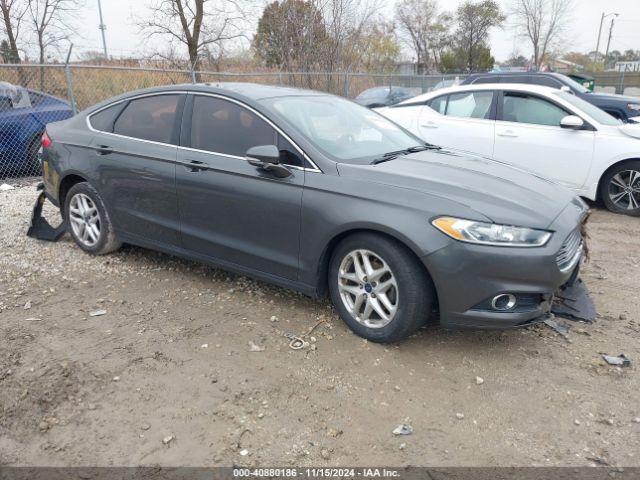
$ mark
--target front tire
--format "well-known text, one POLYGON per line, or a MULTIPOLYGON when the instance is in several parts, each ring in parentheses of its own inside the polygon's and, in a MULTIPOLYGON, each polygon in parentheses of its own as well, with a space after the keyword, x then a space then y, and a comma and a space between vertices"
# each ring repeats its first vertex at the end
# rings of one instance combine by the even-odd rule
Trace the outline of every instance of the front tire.
POLYGON ((66 195, 64 211, 66 224, 73 239, 82 250, 91 254, 100 255, 110 253, 120 248, 121 244, 115 235, 112 224, 103 202, 97 191, 89 183, 81 182, 74 185, 66 195))
POLYGON ((343 320, 356 334, 374 342, 387 343, 404 339, 426 323, 435 302, 435 291, 431 280, 415 255, 400 243, 385 236, 371 233, 362 233, 349 236, 339 244, 334 251, 329 265, 328 280, 330 296, 334 306, 343 320))
POLYGON ((615 213, 624 214, 634 216, 640 216, 640 161, 636 160, 622 163, 615 166, 603 176, 600 187, 600 195, 607 209, 615 213))

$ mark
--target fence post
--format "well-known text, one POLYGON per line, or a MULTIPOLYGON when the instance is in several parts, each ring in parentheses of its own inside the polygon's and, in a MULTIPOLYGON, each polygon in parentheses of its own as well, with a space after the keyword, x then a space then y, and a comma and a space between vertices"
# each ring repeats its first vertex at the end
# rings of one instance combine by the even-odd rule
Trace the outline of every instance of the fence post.
POLYGON ((620 92, 619 92, 622 96, 624 93, 624 86, 625 72, 625 68, 622 69, 622 74, 620 78, 620 92))
POLYGON ((283 82, 282 73, 280 70, 278 73, 278 78, 279 86, 283 86, 283 82))
POLYGON ((64 66, 68 93, 68 97, 71 104, 73 114, 76 115, 77 113, 77 107, 74 94, 73 85, 73 81, 69 63, 70 61, 70 57, 72 52, 73 44, 70 44, 65 63, 65 68, 64 66))
POLYGON ((344 86, 344 96, 347 98, 351 98, 349 97, 350 83, 350 74, 348 69, 345 73, 344 86))

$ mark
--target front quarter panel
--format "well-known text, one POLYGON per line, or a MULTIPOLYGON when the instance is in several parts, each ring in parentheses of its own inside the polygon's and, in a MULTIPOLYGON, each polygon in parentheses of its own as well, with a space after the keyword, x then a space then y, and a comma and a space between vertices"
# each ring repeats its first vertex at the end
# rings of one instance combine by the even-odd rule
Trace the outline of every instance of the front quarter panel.
POLYGON ((318 288, 324 281, 319 275, 328 247, 333 239, 348 232, 360 230, 368 230, 390 235, 403 243, 420 258, 448 245, 452 241, 430 225, 430 220, 437 215, 469 216, 469 208, 413 190, 341 176, 307 172, 303 197, 300 260, 300 281, 318 288))
POLYGON ((631 137, 624 134, 616 127, 600 126, 596 136, 593 165, 584 191, 580 194, 592 200, 597 199, 599 182, 606 170, 613 165, 622 161, 634 159, 640 159, 640 139, 631 137))

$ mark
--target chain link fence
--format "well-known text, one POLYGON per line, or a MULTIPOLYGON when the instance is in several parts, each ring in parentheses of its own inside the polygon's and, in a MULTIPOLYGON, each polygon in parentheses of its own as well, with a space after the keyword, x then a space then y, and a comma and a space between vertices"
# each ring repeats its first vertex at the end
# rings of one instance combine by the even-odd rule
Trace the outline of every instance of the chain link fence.
MULTIPOLYGON (((186 70, 83 65, 18 65, 0 64, 0 179, 41 175, 38 157, 41 136, 47 124, 68 118, 77 112, 109 98, 133 90, 161 85, 200 82, 248 82, 313 89, 353 98, 366 89, 383 86, 409 87, 417 94, 456 84, 464 79, 464 75, 419 75, 312 72, 265 72, 247 73, 197 72, 186 70)), ((596 81, 601 88, 618 93, 633 93, 640 84, 640 74, 627 74, 615 72, 597 77, 596 81)))

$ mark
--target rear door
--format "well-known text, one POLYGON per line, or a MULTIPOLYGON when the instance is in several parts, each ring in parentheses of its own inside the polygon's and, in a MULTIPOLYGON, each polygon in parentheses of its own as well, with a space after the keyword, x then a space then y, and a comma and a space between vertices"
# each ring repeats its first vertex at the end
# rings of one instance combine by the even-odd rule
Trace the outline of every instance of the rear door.
POLYGON ((89 120, 95 133, 91 143, 89 168, 94 168, 99 190, 106 202, 115 227, 122 238, 155 245, 179 246, 179 227, 175 179, 177 147, 181 116, 186 95, 178 93, 163 93, 140 97, 113 106, 93 114, 89 120))
POLYGON ((431 143, 449 148, 453 148, 490 157, 493 153, 495 118, 494 92, 489 90, 473 90, 465 92, 454 93, 437 97, 428 102, 422 109, 418 123, 418 127, 421 137, 431 143))
POLYGON ((494 158, 536 173, 574 189, 580 188, 584 185, 592 162, 595 137, 593 129, 577 131, 561 128, 559 123, 563 117, 575 113, 544 97, 524 92, 505 91, 500 94, 498 105, 498 120, 496 124, 496 132, 494 158))
POLYGON ((177 179, 183 248, 229 267, 262 272, 289 280, 297 280, 302 196, 305 172, 302 154, 261 115, 243 103, 222 96, 193 94, 188 101, 178 157, 177 179), (280 162, 289 166, 291 176, 279 178, 248 163, 244 156, 248 149, 258 145, 277 145, 281 155, 280 162))

